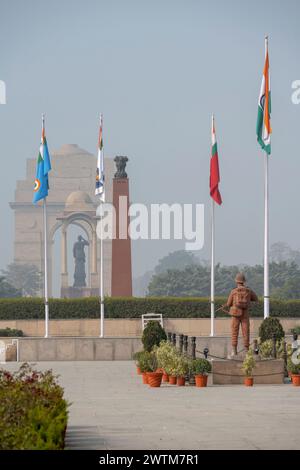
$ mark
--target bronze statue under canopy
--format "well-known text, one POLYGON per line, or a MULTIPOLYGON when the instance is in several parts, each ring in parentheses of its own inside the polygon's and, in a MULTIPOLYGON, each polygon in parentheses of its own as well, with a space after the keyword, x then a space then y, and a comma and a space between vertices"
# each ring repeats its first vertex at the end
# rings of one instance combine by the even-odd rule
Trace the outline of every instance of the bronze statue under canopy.
POLYGON ((74 243, 73 250, 73 255, 75 262, 74 282, 73 287, 86 287, 86 279, 85 264, 86 260, 85 253, 85 246, 89 246, 89 242, 87 241, 80 235, 78 237, 78 241, 74 243))

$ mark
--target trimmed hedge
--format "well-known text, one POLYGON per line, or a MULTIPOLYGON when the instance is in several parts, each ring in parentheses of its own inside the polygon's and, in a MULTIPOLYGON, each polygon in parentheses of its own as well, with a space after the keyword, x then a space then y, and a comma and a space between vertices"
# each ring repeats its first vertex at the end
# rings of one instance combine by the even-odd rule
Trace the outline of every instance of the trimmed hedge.
MULTIPOLYGON (((106 318, 140 318, 142 314, 149 313, 162 313, 165 318, 210 318, 210 304, 208 298, 166 298, 162 297, 130 298, 107 298, 105 300, 105 314, 106 318)), ((50 299, 50 319, 64 319, 99 318, 99 299, 95 297, 75 299, 50 299)), ((21 319, 44 319, 44 308, 43 299, 31 298, 2 298, 0 301, 0 320, 21 319)), ((300 300, 281 301, 279 300, 271 300, 270 310, 271 316, 278 317, 300 317, 300 300)), ((261 301, 251 306, 250 313, 252 317, 263 317, 263 302, 261 301)), ((216 309, 226 302, 226 298, 216 298, 216 309)), ((229 317, 225 312, 220 311, 215 315, 218 317, 229 317)))

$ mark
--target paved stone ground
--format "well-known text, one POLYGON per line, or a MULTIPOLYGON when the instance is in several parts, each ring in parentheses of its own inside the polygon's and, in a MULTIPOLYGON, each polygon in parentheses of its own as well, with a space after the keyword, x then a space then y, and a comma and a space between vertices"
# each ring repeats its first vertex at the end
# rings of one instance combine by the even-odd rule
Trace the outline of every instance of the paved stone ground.
MULTIPOLYGON (((210 386, 205 389, 164 385, 156 390, 142 384, 141 377, 137 376, 133 362, 43 362, 36 365, 38 369, 52 368, 56 374, 60 374, 60 382, 64 386, 67 399, 72 403, 67 434, 67 448, 72 449, 252 449, 300 449, 300 388, 288 384, 272 386, 257 385, 252 388, 237 385, 233 386, 210 386)), ((9 363, 4 367, 11 370, 17 368, 16 364, 9 363)))

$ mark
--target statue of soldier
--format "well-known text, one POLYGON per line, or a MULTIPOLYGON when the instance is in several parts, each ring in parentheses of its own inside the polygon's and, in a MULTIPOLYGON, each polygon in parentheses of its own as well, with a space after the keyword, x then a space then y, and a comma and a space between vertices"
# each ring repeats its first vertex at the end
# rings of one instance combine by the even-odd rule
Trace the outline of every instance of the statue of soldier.
POLYGON ((232 356, 237 355, 237 350, 239 330, 240 324, 242 331, 245 350, 248 350, 250 342, 250 333, 249 314, 248 310, 251 302, 258 301, 257 294, 245 285, 246 280, 243 273, 238 273, 235 279, 237 286, 236 288, 232 290, 228 298, 226 306, 230 308, 229 313, 232 317, 231 324, 232 348, 232 356))
POLYGON ((85 260, 86 262, 85 253, 85 246, 89 246, 89 242, 87 241, 80 235, 78 237, 78 241, 74 243, 73 250, 73 256, 75 261, 74 282, 73 287, 86 287, 86 283, 85 260))

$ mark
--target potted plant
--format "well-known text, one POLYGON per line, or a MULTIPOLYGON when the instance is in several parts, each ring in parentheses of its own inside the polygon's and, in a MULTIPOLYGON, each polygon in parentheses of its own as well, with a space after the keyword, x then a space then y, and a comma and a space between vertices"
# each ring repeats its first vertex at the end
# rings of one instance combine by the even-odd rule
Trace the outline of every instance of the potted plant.
POLYGON ((249 349, 244 360, 242 365, 242 369, 245 375, 244 382, 245 386, 253 386, 253 380, 252 373, 255 366, 256 362, 254 358, 252 349, 249 349))
POLYGON ((155 321, 149 321, 146 326, 143 332, 142 338, 142 342, 145 350, 149 352, 151 352, 155 346, 159 346, 162 340, 167 340, 167 337, 165 331, 162 327, 159 322, 155 321))
POLYGON ((185 386, 185 375, 187 374, 188 370, 188 361, 186 357, 182 355, 178 354, 175 356, 174 361, 172 369, 172 377, 176 377, 176 382, 178 386, 185 386))
POLYGON ((192 373, 195 377, 196 386, 199 387, 206 387, 207 385, 208 373, 212 372, 211 371, 211 364, 207 359, 201 358, 197 358, 199 359, 194 359, 191 364, 191 371, 192 373))
POLYGON ((149 367, 149 355, 152 354, 146 351, 141 351, 141 352, 139 355, 139 367, 141 372, 142 378, 144 384, 148 384, 148 378, 147 374, 149 367))
POLYGON ((134 360, 136 364, 137 374, 140 375, 141 375, 142 372, 141 371, 139 360, 139 358, 143 356, 144 352, 145 351, 139 351, 133 354, 133 360, 134 360))
POLYGON ((162 341, 161 341, 160 345, 155 347, 154 350, 156 354, 158 364, 158 368, 160 368, 163 373, 162 381, 165 382, 169 382, 169 376, 166 370, 168 367, 168 365, 174 356, 176 352, 175 347, 168 341, 164 340, 162 341))
POLYGON ((166 356, 164 364, 164 370, 167 375, 168 375, 169 379, 169 384, 172 385, 176 385, 177 381, 177 372, 178 360, 179 354, 175 347, 172 347, 172 349, 170 348, 167 355, 166 356))
POLYGON ((147 376, 147 380, 150 387, 160 387, 162 380, 162 372, 158 371, 158 366, 157 359, 156 355, 154 351, 150 352, 148 352, 146 358, 145 369, 147 376))
POLYGON ((291 380, 293 385, 296 386, 300 386, 300 362, 299 364, 295 364, 292 359, 292 357, 290 357, 289 356, 287 365, 288 371, 290 374, 291 380))

